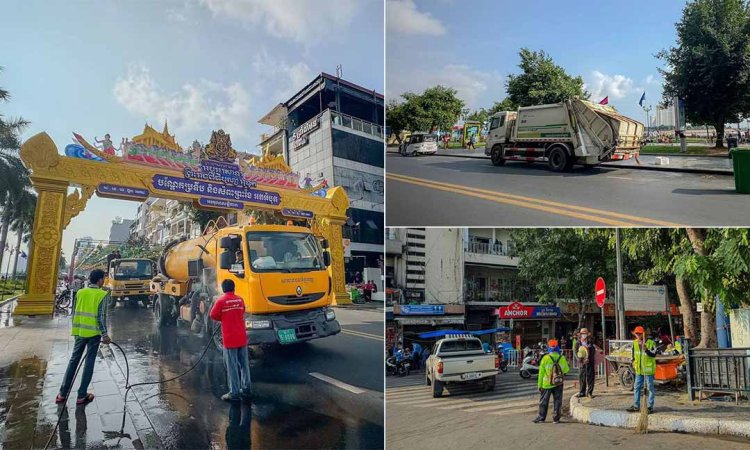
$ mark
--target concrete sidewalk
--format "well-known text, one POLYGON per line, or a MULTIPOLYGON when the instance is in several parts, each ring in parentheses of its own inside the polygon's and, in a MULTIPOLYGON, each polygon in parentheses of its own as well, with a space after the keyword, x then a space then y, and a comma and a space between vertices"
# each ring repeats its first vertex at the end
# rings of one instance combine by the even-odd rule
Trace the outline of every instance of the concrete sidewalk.
POLYGON ((15 301, 0 307, 0 419, 0 448, 43 448, 61 415, 60 425, 49 448, 99 448, 116 446, 122 448, 160 448, 161 444, 155 431, 131 396, 125 418, 124 437, 118 435, 122 425, 123 411, 124 380, 105 356, 108 352, 103 346, 99 351, 89 392, 95 394, 95 400, 84 407, 76 406, 75 401, 78 379, 74 384, 71 396, 65 406, 55 404, 54 400, 59 390, 74 342, 70 334, 70 317, 66 315, 23 317, 12 316, 15 301))
MULTIPOLYGON (((708 400, 690 402, 687 393, 657 388, 654 411, 648 418, 648 431, 678 432, 750 438, 750 402, 744 401, 738 406, 733 401, 720 401, 708 400)), ((607 388, 602 384, 597 384, 594 398, 570 398, 570 416, 578 422, 621 428, 635 428, 638 420, 639 413, 629 413, 625 411, 633 402, 633 393, 624 391, 618 385, 607 388)))
MULTIPOLYGON (((733 169, 732 160, 728 158, 721 158, 714 156, 676 155, 667 155, 641 154, 637 161, 634 159, 601 163, 602 167, 622 168, 644 170, 666 171, 718 175, 733 175, 733 169), (660 164, 656 164, 658 157, 662 157, 660 164)), ((475 150, 459 149, 439 149, 436 155, 441 156, 468 158, 490 159, 484 153, 484 148, 480 147, 475 150)), ((398 153, 395 149, 389 148, 387 153, 398 153)))

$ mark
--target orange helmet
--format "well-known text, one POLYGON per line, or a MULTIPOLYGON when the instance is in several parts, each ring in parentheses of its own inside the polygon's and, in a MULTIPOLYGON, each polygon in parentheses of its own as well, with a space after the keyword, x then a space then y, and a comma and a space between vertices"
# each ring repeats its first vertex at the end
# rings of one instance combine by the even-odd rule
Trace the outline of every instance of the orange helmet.
POLYGON ((637 326, 634 330, 633 332, 636 334, 643 334, 645 332, 643 327, 641 326, 637 326))
POLYGON ((553 338, 548 341, 548 346, 551 347, 557 347, 558 345, 558 340, 553 338))

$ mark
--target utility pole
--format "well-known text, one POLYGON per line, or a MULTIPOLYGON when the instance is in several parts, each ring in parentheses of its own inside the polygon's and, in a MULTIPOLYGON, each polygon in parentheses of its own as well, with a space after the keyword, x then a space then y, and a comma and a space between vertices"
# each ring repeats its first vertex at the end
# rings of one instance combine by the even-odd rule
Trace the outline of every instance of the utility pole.
POLYGON ((652 106, 645 107, 645 105, 643 108, 646 114, 646 121, 647 131, 646 135, 647 137, 650 136, 650 121, 649 112, 651 111, 652 107, 652 106))
POLYGON ((616 237, 616 256, 617 276, 616 293, 617 331, 616 329, 617 339, 624 339, 627 335, 625 327, 624 302, 623 294, 622 271, 621 244, 620 228, 615 229, 616 237))

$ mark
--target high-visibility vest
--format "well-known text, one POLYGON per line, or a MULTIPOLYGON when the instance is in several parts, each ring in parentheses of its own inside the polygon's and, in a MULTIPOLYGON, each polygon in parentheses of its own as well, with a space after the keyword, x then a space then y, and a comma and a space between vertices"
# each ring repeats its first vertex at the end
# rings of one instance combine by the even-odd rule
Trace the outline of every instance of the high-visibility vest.
POLYGON ((72 324, 72 336, 92 337, 102 334, 99 329, 97 317, 100 304, 107 295, 107 291, 97 288, 87 287, 77 291, 76 304, 72 324))
POLYGON ((647 349, 653 352, 655 349, 655 344, 653 340, 649 339, 645 341, 644 349, 641 349, 638 340, 634 340, 633 347, 634 368, 636 375, 654 375, 655 373, 656 359, 646 354, 645 350, 647 349))
POLYGON ((682 349, 682 345, 680 341, 678 340, 674 342, 674 347, 677 352, 681 354, 683 350, 682 349))

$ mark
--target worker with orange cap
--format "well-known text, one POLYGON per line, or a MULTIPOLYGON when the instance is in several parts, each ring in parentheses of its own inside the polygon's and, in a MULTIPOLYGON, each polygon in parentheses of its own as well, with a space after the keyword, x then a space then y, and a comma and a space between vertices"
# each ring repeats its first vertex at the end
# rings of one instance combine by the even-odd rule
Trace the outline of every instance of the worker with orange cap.
POLYGON ((626 410, 629 412, 638 412, 640 409, 641 396, 644 380, 647 384, 648 394, 648 412, 652 413, 655 399, 654 384, 654 377, 656 365, 655 357, 656 355, 656 346, 654 341, 645 337, 645 329, 641 326, 637 326, 633 332, 636 338, 633 342, 632 357, 633 365, 636 375, 634 389, 634 404, 626 410))
POLYGON ((554 397, 553 404, 553 423, 557 424, 560 420, 563 396, 563 389, 564 375, 568 373, 569 367, 566 359, 561 353, 557 340, 553 338, 548 341, 548 354, 543 357, 539 363, 538 382, 538 387, 540 395, 538 416, 532 422, 537 423, 544 422, 546 419, 550 396, 554 397))

